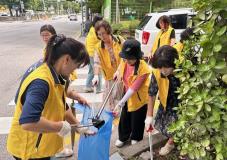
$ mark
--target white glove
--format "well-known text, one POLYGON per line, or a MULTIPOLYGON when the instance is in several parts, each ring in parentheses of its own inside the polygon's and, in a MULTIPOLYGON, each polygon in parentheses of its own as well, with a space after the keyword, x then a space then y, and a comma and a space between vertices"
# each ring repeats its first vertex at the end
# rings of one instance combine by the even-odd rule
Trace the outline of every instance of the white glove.
POLYGON ((115 80, 120 80, 120 72, 118 70, 114 73, 113 78, 115 80))
POLYGON ((71 127, 69 123, 66 121, 62 121, 63 124, 61 129, 58 133, 59 136, 64 137, 71 131, 71 127))
POLYGON ((94 75, 94 77, 92 81, 93 86, 98 85, 99 79, 98 75, 94 75))
POLYGON ((147 132, 152 131, 153 127, 153 117, 151 116, 147 116, 145 120, 145 128, 147 132))
POLYGON ((119 117, 120 114, 123 106, 122 106, 118 103, 115 107, 113 111, 114 118, 115 117, 119 117))
POLYGON ((80 127, 80 125, 76 127, 76 132, 80 134, 90 135, 94 135, 95 133, 95 132, 91 130, 90 131, 88 127, 80 127))

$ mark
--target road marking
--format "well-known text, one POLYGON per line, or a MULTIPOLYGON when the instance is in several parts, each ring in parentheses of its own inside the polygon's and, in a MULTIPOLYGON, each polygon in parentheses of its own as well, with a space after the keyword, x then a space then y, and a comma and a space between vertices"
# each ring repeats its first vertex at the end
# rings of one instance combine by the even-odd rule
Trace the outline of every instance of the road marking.
MULTIPOLYGON (((76 79, 73 81, 72 82, 70 85, 72 86, 76 86, 74 87, 79 86, 84 86, 85 88, 86 80, 87 79, 83 79, 79 78, 80 79, 76 79)), ((102 85, 106 84, 105 83, 105 81, 103 77, 102 79, 102 85)))
MULTIPOLYGON (((103 93, 96 94, 92 93, 79 93, 81 96, 88 100, 89 103, 102 103, 102 101, 103 93)), ((14 97, 8 104, 9 107, 15 107, 16 103, 15 105, 14 99, 14 97)), ((66 98, 66 102, 69 104, 73 103, 72 102, 72 99, 68 98, 66 98)))
POLYGON ((13 107, 15 107, 16 103, 15 105, 14 99, 16 98, 13 98, 8 104, 8 106, 13 107))
MULTIPOLYGON (((79 93, 80 95, 81 96, 85 98, 89 103, 102 103, 103 99, 102 101, 103 93, 96 94, 92 93, 79 93)), ((71 102, 72 104, 72 99, 68 98, 66 98, 66 102, 70 104, 71 102)))
POLYGON ((0 125, 1 123, 0 128, 0 135, 4 134, 8 134, 9 132, 12 120, 13 117, 0 117, 0 125))
MULTIPOLYGON (((11 124, 13 117, 0 117, 0 125, 1 123, 0 128, 0 135, 4 134, 8 134, 11 126, 11 124)), ((80 122, 82 119, 83 114, 79 113, 81 114, 76 114, 76 117, 80 122)))
POLYGON ((85 68, 77 69, 76 68, 76 73, 79 74, 88 74, 88 67, 83 67, 85 68))

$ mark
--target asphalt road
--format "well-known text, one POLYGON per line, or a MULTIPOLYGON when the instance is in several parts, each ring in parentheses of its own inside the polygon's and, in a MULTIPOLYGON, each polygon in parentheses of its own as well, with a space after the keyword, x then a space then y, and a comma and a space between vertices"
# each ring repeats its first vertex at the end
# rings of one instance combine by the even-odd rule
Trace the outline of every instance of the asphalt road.
MULTIPOLYGON (((56 28, 57 33, 61 33, 66 35, 72 37, 76 38, 80 33, 80 21, 70 21, 64 18, 58 20, 27 22, 14 22, 10 23, 0 22, 0 84, 0 118, 9 117, 13 117, 14 107, 8 105, 14 97, 19 84, 21 78, 24 73, 29 66, 41 58, 42 58, 42 50, 44 46, 39 35, 39 30, 42 25, 47 24, 51 24, 56 28)), ((6 135, 0 133, 0 160, 7 160, 11 159, 6 150, 6 135)))
POLYGON ((24 72, 29 66, 42 57, 42 50, 44 46, 39 35, 39 31, 40 27, 44 24, 52 24, 55 28, 58 33, 62 33, 68 36, 74 37, 80 33, 80 22, 71 22, 66 19, 61 19, 56 21, 48 21, 28 22, 0 23, 0 74, 0 107, 0 116, 11 116, 12 114, 6 109, 7 105, 11 100, 15 94, 20 79, 24 72))

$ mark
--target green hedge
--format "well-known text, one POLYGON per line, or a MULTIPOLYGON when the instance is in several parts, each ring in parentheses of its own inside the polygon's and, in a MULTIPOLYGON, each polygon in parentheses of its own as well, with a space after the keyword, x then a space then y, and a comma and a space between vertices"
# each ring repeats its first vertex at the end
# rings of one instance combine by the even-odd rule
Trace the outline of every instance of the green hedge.
POLYGON ((135 30, 139 24, 141 22, 138 20, 133 20, 129 21, 121 21, 121 22, 117 24, 112 24, 112 26, 111 24, 112 28, 114 34, 118 34, 124 36, 126 38, 130 36, 134 36, 135 30))

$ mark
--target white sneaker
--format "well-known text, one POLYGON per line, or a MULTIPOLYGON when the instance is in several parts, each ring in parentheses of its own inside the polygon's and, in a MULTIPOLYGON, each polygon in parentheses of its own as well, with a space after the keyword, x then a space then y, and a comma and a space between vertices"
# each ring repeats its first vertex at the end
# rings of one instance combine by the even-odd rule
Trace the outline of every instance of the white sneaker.
POLYGON ((174 144, 170 144, 167 142, 165 146, 160 149, 159 154, 159 155, 164 156, 168 154, 175 148, 174 144))
POLYGON ((116 139, 115 146, 120 148, 121 147, 124 145, 124 142, 123 142, 118 139, 117 141, 116 139))
POLYGON ((85 87, 84 90, 86 93, 93 92, 93 88, 89 87, 85 87))
POLYGON ((101 90, 96 90, 96 92, 94 93, 98 94, 104 92, 101 90))
POLYGON ((136 140, 131 140, 131 145, 134 145, 135 144, 139 142, 136 140))
POLYGON ((55 155, 56 158, 60 158, 69 157, 73 155, 73 150, 72 149, 64 148, 62 151, 56 154, 55 155))

